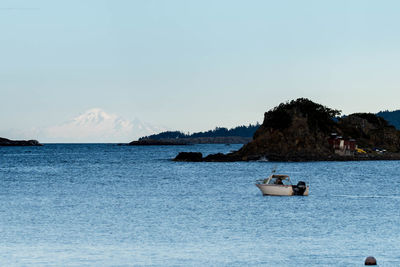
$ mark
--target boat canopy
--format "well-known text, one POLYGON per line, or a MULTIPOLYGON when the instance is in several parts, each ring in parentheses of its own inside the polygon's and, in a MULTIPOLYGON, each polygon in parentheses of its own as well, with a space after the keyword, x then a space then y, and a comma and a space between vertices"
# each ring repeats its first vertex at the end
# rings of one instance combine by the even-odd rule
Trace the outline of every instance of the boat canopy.
POLYGON ((290 185, 291 183, 291 181, 288 175, 275 174, 273 174, 268 177, 268 178, 261 180, 259 180, 257 181, 263 184, 276 184, 280 185, 283 182, 284 185, 290 185), (282 182, 278 182, 279 179, 282 182))
POLYGON ((286 179, 290 177, 287 175, 283 175, 273 174, 271 178, 279 178, 283 180, 284 179, 286 179))

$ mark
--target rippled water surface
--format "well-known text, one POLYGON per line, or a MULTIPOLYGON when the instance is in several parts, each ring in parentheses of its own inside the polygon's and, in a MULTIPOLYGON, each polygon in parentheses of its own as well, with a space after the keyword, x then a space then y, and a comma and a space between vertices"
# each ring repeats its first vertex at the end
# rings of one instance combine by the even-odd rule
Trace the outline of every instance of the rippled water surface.
POLYGON ((363 266, 364 259, 371 254, 377 258, 379 266, 400 266, 400 163, 396 161, 281 163, 260 162, 220 163, 181 163, 170 161, 179 151, 200 151, 205 154, 239 149, 239 145, 214 145, 139 147, 108 145, 62 145, 51 144, 40 147, 0 147, 0 261, 2 266, 231 266, 363 266), (310 183, 310 195, 306 197, 263 197, 253 182, 257 179, 266 177, 276 165, 279 173, 289 174, 294 181, 305 180, 310 183))

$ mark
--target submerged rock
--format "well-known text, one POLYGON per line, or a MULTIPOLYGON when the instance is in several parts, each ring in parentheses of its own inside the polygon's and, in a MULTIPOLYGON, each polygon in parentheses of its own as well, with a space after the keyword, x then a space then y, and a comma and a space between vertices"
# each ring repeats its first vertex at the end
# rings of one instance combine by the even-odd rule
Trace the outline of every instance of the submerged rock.
POLYGON ((237 161, 241 161, 241 159, 235 156, 234 157, 234 153, 225 154, 221 153, 216 153, 218 154, 211 154, 205 157, 204 157, 203 161, 212 162, 226 162, 237 161))

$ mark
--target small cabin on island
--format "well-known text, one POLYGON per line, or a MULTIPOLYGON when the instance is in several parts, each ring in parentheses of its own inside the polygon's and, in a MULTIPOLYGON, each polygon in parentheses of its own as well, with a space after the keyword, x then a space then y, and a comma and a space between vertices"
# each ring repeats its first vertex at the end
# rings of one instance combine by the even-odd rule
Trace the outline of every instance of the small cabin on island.
POLYGON ((328 141, 330 145, 333 149, 335 153, 336 154, 344 156, 344 155, 349 156, 354 155, 355 152, 357 148, 356 141, 355 139, 346 139, 341 136, 339 136, 335 133, 332 133, 328 141))

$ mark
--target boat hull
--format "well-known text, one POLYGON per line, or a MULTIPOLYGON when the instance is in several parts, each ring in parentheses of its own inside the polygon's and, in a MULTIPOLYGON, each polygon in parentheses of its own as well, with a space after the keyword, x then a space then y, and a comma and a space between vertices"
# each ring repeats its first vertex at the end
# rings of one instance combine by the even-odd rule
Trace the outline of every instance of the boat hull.
MULTIPOLYGON (((262 184, 257 184, 255 185, 259 188, 263 195, 282 196, 290 196, 294 195, 293 187, 290 185, 280 185, 262 184)), ((303 196, 308 196, 309 191, 309 187, 307 186, 305 192, 304 190, 303 196)))

